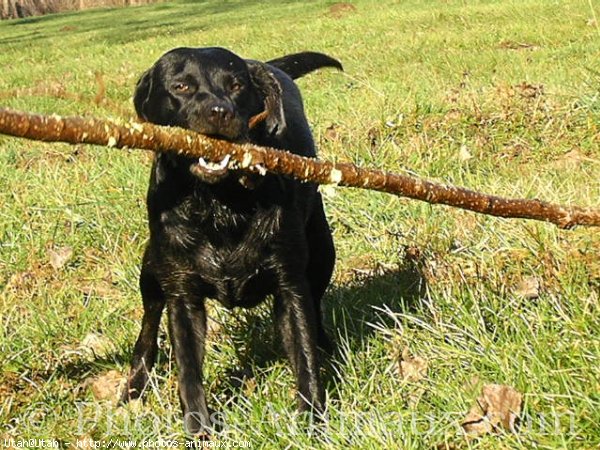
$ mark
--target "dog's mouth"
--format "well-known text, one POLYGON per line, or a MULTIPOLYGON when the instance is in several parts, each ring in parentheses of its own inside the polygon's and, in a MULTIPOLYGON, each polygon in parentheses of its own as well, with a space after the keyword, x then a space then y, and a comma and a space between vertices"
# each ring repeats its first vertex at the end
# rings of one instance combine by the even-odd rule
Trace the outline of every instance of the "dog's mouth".
MULTIPOLYGON (((230 155, 226 155, 220 162, 216 163, 211 162, 201 157, 198 161, 191 164, 189 169, 193 176, 205 183, 210 184, 216 184, 222 181, 230 175, 232 169, 237 169, 236 163, 231 161, 230 155)), ((256 173, 249 173, 245 174, 235 170, 237 182, 244 188, 248 190, 254 190, 262 183, 266 170, 259 165, 256 173)))
MULTIPOLYGON (((229 164, 231 159, 231 155, 227 155, 219 162, 211 162, 202 157, 199 158, 197 162, 191 164, 190 169, 191 173, 205 183, 212 184, 218 183, 229 175, 229 164)), ((266 110, 250 118, 248 125, 249 130, 253 129, 256 125, 265 120, 267 114, 266 110)), ((241 176, 239 180, 241 185, 249 189, 253 189, 257 183, 252 181, 250 177, 246 176, 241 176)), ((229 140, 231 142, 243 142, 245 139, 232 139, 232 137, 226 135, 212 134, 213 137, 229 140)), ((194 130, 198 132, 203 133, 201 130, 194 130)))
POLYGON ((198 158, 198 162, 191 164, 190 169, 191 173, 206 183, 213 184, 219 182, 227 176, 229 171, 228 168, 229 162, 231 158, 230 155, 226 155, 220 162, 216 163, 208 161, 202 157, 198 158))
POLYGON ((198 165, 204 170, 208 172, 216 173, 220 173, 226 170, 229 162, 231 158, 230 155, 226 155, 219 163, 215 163, 207 161, 201 156, 198 161, 198 165))

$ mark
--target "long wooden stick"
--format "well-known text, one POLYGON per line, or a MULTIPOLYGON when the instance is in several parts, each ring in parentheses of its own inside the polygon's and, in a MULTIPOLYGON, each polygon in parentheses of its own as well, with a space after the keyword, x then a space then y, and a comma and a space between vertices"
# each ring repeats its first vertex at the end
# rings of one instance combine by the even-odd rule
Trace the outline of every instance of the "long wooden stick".
POLYGON ((33 114, 0 108, 0 133, 25 138, 44 141, 77 144, 85 143, 120 148, 135 148, 161 152, 173 152, 191 157, 201 157, 213 161, 220 161, 228 155, 230 156, 229 168, 262 172, 266 171, 291 176, 304 181, 374 190, 412 198, 434 204, 443 204, 485 214, 508 218, 523 218, 550 222, 562 228, 570 228, 577 225, 600 226, 600 210, 575 206, 564 206, 535 199, 511 199, 488 195, 463 188, 439 184, 415 177, 377 170, 361 168, 349 163, 335 163, 295 155, 288 152, 246 144, 240 145, 207 137, 184 129, 158 126, 147 123, 120 123, 92 118, 50 116, 33 114))

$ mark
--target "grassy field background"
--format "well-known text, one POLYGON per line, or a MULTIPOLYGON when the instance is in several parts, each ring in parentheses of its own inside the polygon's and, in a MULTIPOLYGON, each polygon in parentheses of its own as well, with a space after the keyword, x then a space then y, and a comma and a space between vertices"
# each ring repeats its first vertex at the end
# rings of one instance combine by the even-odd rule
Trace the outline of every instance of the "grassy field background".
MULTIPOLYGON (((448 442, 463 448, 598 448, 600 444, 600 233, 592 228, 563 231, 545 223, 498 219, 375 193, 346 189, 326 189, 326 206, 338 250, 335 278, 326 297, 326 320, 341 349, 331 368, 328 386, 329 419, 324 433, 309 430, 294 414, 294 378, 274 339, 268 305, 250 313, 224 311, 212 303, 211 337, 206 360, 206 381, 210 405, 228 415, 219 439, 250 441, 253 448, 429 448, 448 442), (485 383, 509 384, 525 395, 519 432, 501 433, 466 442, 459 436, 461 422, 485 383), (415 380, 402 378, 398 361, 404 349, 428 362, 425 376, 415 380)), ((224 46, 247 58, 265 59, 307 49, 329 53, 344 62, 345 74, 326 71, 299 80, 321 157, 404 172, 502 195, 600 207, 600 7, 588 1, 354 1, 351 6, 333 6, 332 2, 179 1, 134 8, 63 14, 0 23, 0 105, 37 112, 132 118, 131 96, 137 77, 165 51, 177 46, 224 46)), ((53 438, 66 448, 77 439, 182 439, 183 433, 168 339, 162 331, 159 359, 145 403, 116 408, 113 389, 126 372, 142 314, 136 279, 147 233, 144 200, 151 156, 141 152, 47 144, 0 138, 0 439, 53 438), (104 390, 97 380, 110 381, 104 390)))

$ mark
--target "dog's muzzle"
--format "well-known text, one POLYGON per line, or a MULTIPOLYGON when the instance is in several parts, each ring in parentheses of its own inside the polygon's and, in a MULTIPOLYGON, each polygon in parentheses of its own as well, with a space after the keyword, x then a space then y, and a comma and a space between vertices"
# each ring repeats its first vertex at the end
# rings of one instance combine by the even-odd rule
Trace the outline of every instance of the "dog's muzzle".
POLYGON ((230 155, 226 155, 219 163, 215 163, 207 161, 202 157, 199 158, 197 163, 191 164, 190 169, 191 173, 203 181, 210 184, 216 183, 224 178, 228 175, 228 165, 231 158, 230 155))
MULTIPOLYGON (((190 167, 190 172, 202 181, 209 184, 214 184, 225 178, 228 174, 228 167, 231 159, 230 155, 226 155, 220 162, 216 163, 208 161, 202 157, 199 158, 197 163, 192 164, 190 167)), ((264 121, 268 115, 268 111, 266 110, 251 117, 248 124, 248 128, 252 129, 257 126, 260 122, 264 121)), ((240 178, 240 183, 245 187, 249 189, 254 189, 254 183, 249 183, 249 179, 245 176, 240 178)))

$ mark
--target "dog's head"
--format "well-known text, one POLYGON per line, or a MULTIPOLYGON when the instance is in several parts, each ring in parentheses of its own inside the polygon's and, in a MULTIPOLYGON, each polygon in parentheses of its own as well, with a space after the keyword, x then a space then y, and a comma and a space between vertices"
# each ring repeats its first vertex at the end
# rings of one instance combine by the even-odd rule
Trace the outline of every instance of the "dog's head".
POLYGON ((233 141, 243 141, 248 139, 250 127, 259 120, 263 120, 268 134, 281 134, 285 128, 281 88, 279 82, 263 63, 244 60, 228 50, 220 48, 178 48, 165 53, 139 80, 134 95, 134 103, 137 114, 142 119, 156 124, 182 127, 205 134, 224 138, 233 141))

